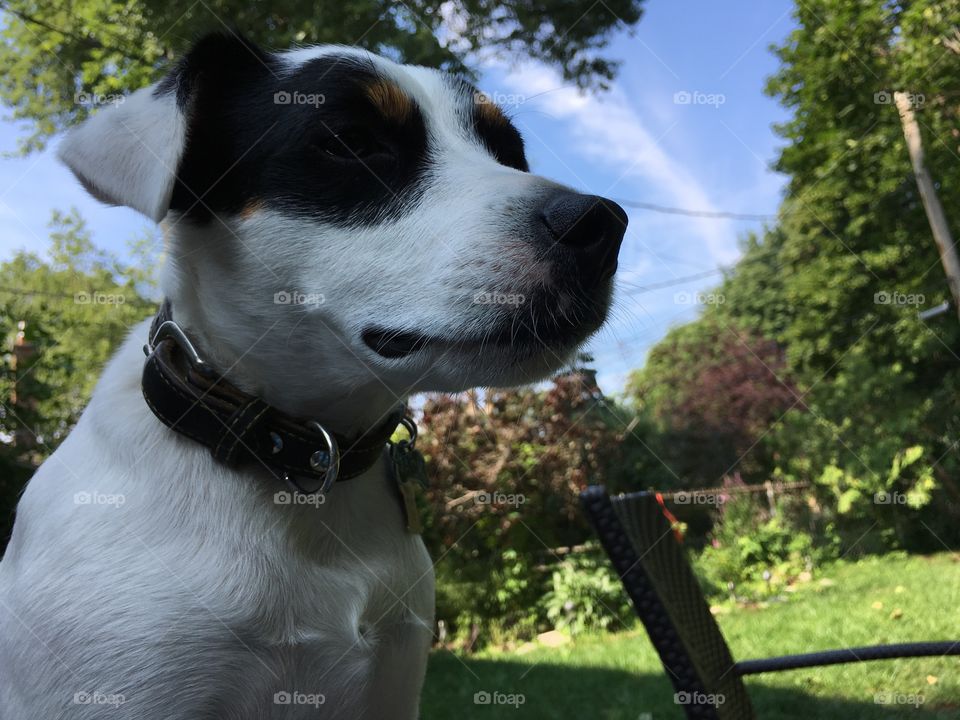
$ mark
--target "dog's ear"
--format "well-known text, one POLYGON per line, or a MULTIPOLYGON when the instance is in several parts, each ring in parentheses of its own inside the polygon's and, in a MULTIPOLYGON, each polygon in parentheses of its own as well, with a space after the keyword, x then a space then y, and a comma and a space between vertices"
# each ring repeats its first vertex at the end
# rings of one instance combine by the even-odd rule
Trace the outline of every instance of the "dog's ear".
POLYGON ((192 118, 198 96, 209 83, 222 80, 224 72, 231 74, 254 61, 263 65, 268 55, 249 41, 235 34, 212 34, 199 40, 168 76, 159 82, 136 91, 122 101, 100 111, 69 132, 60 144, 57 154, 92 195, 105 203, 130 207, 158 222, 166 215, 177 178, 177 171, 187 146, 192 118))
POLYGON ((174 94, 157 92, 161 86, 150 86, 136 91, 122 102, 106 108, 70 131, 59 146, 58 156, 71 170, 90 194, 107 204, 128 206, 159 222, 167 212, 179 162, 186 143, 187 119, 174 94))

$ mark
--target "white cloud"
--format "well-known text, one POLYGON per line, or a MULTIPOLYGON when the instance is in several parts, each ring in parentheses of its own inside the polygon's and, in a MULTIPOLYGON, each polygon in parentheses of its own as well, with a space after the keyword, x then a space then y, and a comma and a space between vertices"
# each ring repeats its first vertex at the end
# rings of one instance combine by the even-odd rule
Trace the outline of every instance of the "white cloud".
MULTIPOLYGON (((504 74, 502 81, 512 94, 525 94, 530 105, 549 113, 566 124, 570 141, 558 155, 574 152, 593 162, 601 163, 611 171, 612 180, 607 187, 591 188, 596 192, 612 197, 634 197, 638 188, 656 188, 656 197, 648 195, 636 199, 700 210, 716 210, 708 194, 695 177, 664 149, 660 137, 650 130, 623 91, 616 84, 605 95, 584 94, 564 83, 557 73, 542 64, 525 63, 504 74)), ((737 258, 737 229, 729 221, 687 217, 690 229, 703 243, 711 261, 716 264, 727 264, 737 258)), ((672 129, 668 126, 663 136, 669 135, 672 129)))

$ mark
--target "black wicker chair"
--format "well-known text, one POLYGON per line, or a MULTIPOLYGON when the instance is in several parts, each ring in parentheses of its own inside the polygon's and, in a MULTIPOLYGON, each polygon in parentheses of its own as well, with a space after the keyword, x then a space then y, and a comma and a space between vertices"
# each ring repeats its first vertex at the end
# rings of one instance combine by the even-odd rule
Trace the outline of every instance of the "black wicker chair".
POLYGON ((675 697, 691 720, 753 720, 755 715, 742 678, 752 674, 826 665, 895 658, 960 655, 960 642, 929 642, 861 647, 755 660, 735 661, 705 599, 684 551, 673 535, 673 530, 654 493, 635 493, 610 497, 604 487, 590 487, 581 494, 581 503, 622 581, 676 691, 675 697))

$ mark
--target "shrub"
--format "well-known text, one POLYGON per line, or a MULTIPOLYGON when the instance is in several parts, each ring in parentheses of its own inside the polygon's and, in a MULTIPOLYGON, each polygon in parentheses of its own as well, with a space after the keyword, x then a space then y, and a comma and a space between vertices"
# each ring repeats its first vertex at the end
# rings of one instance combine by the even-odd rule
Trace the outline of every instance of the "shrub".
POLYGON ((732 595, 739 599, 756 600, 777 595, 804 573, 809 573, 836 552, 836 542, 828 539, 817 542, 809 532, 799 527, 793 513, 786 512, 789 501, 780 502, 774 515, 763 511, 755 499, 741 496, 727 503, 707 545, 696 559, 694 565, 708 595, 715 598, 732 595))
POLYGON ((506 549, 499 558, 485 562, 481 571, 456 565, 458 559, 448 556, 436 566, 437 584, 437 618, 444 622, 450 634, 446 641, 469 649, 492 643, 529 638, 545 627, 546 617, 539 603, 546 589, 544 572, 533 565, 525 554, 506 549))
POLYGON ((589 630, 609 630, 624 627, 634 615, 620 580, 600 547, 591 543, 585 552, 571 555, 561 561, 553 572, 550 581, 550 591, 543 597, 542 606, 546 617, 556 629, 565 629, 573 635, 589 630))

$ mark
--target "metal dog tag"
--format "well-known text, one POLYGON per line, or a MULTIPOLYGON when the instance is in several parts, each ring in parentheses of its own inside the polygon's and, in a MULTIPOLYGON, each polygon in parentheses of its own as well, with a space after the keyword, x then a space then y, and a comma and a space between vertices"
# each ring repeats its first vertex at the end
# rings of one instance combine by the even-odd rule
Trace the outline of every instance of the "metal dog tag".
POLYGON ((419 451, 405 443, 401 442, 391 447, 394 465, 399 481, 403 483, 415 483, 425 489, 428 485, 428 477, 425 459, 419 451))
POLYGON ((416 501, 417 495, 417 487, 426 488, 428 480, 425 460, 420 452, 409 444, 403 441, 390 445, 390 455, 397 484, 403 501, 407 532, 418 534, 422 532, 422 523, 416 501))

